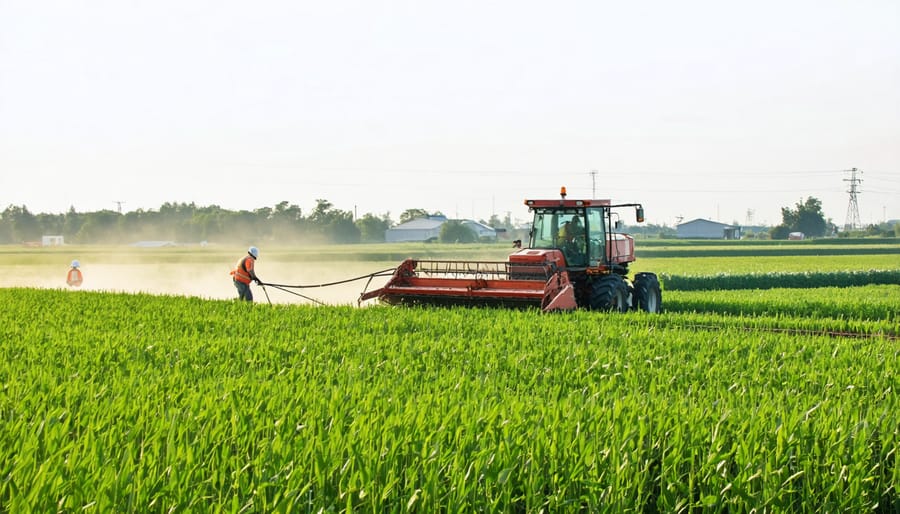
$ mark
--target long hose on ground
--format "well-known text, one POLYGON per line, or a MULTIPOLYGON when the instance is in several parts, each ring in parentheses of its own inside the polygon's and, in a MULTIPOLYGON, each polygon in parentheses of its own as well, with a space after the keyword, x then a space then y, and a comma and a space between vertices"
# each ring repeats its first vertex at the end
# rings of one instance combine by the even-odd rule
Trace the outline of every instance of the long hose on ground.
MULTIPOLYGON (((291 290, 292 289, 304 289, 328 287, 352 282, 365 279, 368 279, 366 289, 373 278, 385 276, 391 276, 396 270, 396 268, 389 268, 387 269, 378 271, 364 275, 343 280, 318 284, 305 284, 297 285, 270 283, 265 283, 260 281, 259 285, 265 290, 265 286, 270 286, 276 289, 289 293, 320 305, 327 305, 323 302, 318 300, 291 290)), ((266 293, 267 299, 269 295, 266 293)))

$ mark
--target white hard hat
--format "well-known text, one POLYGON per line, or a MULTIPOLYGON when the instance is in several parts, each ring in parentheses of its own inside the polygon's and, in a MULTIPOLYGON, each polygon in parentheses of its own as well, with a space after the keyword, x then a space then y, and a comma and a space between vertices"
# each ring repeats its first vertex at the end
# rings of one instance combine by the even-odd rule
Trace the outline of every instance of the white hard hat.
POLYGON ((78 260, 73 260, 71 264, 71 267, 76 268, 80 266, 80 264, 78 260))
POLYGON ((254 259, 258 259, 259 255, 258 247, 252 246, 248 248, 248 253, 254 257, 254 259))

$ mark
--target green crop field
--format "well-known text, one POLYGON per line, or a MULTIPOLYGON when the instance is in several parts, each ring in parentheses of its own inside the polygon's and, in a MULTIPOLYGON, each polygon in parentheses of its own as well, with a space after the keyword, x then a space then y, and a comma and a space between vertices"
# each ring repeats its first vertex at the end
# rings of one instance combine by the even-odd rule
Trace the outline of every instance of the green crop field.
MULTIPOLYGON (((543 314, 533 310, 410 308, 249 304, 197 296, 95 290, 72 291, 46 285, 6 284, 0 290, 4 318, 0 329, 0 512, 900 512, 900 399, 900 283, 871 285, 664 291, 664 314, 579 312, 543 314)), ((230 264, 233 250, 214 249, 128 251, 136 273, 230 264)), ((746 266, 752 257, 687 257, 642 258, 639 269, 681 276, 758 273, 746 266), (689 274, 690 260, 714 259, 718 265, 689 274)), ((811 270, 845 273, 900 269, 894 254, 871 253, 861 244, 856 265, 832 268, 827 263, 846 256, 767 256, 771 271, 792 274, 799 259, 811 270)), ((37 276, 70 258, 67 252, 11 249, 0 254, 3 269, 37 276)), ((347 273, 383 268, 386 255, 414 254, 416 248, 373 247, 368 260, 340 248, 321 249, 347 273)), ((315 265, 315 254, 282 249, 268 253, 270 272, 315 265)), ((115 252, 105 249, 79 258, 95 265, 88 281, 115 265, 115 252)), ((502 258, 509 250, 479 246, 475 258, 502 258)), ((451 246, 452 258, 461 258, 466 250, 451 246)))

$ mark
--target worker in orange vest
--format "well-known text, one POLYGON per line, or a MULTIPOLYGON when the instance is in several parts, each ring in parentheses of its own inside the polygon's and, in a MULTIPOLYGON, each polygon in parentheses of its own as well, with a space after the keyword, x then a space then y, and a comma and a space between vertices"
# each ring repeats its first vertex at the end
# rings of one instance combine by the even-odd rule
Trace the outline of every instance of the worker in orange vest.
POLYGON ((251 281, 255 281, 258 285, 262 285, 261 281, 255 273, 255 262, 258 258, 259 252, 255 246, 251 246, 248 250, 248 254, 241 259, 237 264, 235 269, 231 271, 234 284, 238 292, 238 299, 253 302, 253 298, 250 286, 251 281))
POLYGON ((83 282, 83 276, 80 270, 80 264, 78 260, 72 260, 71 267, 67 275, 67 285, 75 287, 80 287, 83 282))

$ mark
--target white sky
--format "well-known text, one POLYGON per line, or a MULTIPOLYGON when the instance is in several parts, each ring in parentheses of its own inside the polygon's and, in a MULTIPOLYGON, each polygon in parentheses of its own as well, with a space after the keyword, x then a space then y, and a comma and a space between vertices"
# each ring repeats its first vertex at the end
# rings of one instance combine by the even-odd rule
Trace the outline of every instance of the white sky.
POLYGON ((822 200, 826 215, 842 226, 847 214, 849 167, 863 169, 859 209, 863 223, 900 218, 900 3, 896 0, 615 1, 537 1, 215 0, 0 0, 0 207, 24 204, 33 212, 93 211, 103 209, 157 209, 166 201, 254 210, 286 200, 309 212, 322 197, 342 210, 398 216, 406 208, 423 208, 452 216, 486 218, 493 212, 527 220, 523 198, 556 197, 560 185, 567 186, 570 198, 591 196, 644 204, 649 222, 675 225, 677 217, 778 224, 781 209, 812 195, 822 200))

